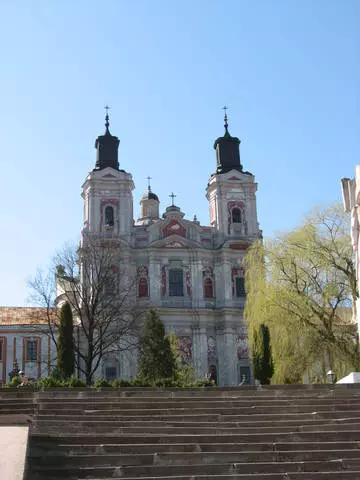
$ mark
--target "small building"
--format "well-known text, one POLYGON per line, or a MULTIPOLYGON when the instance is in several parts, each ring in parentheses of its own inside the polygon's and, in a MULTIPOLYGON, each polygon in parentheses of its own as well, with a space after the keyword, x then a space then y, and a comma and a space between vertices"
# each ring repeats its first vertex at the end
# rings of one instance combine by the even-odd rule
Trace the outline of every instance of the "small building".
POLYGON ((26 376, 36 379, 50 375, 56 360, 56 348, 49 334, 47 312, 46 308, 22 307, 0 307, 0 380, 1 384, 9 382, 9 374, 16 365, 26 376))

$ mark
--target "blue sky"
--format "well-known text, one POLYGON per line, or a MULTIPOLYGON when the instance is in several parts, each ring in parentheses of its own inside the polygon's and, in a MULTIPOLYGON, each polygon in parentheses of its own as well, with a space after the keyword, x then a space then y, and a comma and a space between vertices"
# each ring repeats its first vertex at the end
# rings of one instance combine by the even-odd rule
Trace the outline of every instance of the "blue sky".
POLYGON ((151 175, 153 190, 160 196, 162 212, 170 202, 168 196, 173 190, 177 195, 176 202, 190 219, 195 212, 203 225, 209 222, 205 189, 209 176, 215 169, 214 139, 223 134, 223 104, 229 105, 230 132, 241 138, 241 158, 245 169, 255 173, 258 184, 258 216, 265 236, 293 228, 314 204, 336 201, 341 198, 340 178, 354 175, 355 164, 360 161, 360 92, 360 3, 356 0, 275 0, 244 1, 240 0, 109 0, 15 1, 0 0, 0 90, 2 95, 0 120, 1 150, 1 179, 0 202, 2 226, 1 249, 0 305, 26 305, 29 292, 25 281, 41 265, 46 266, 54 251, 79 235, 82 223, 81 184, 95 163, 94 139, 104 131, 104 104, 111 105, 111 132, 120 138, 119 160, 122 168, 132 173, 135 181, 134 206, 137 215, 139 200, 146 187, 146 176, 151 175))

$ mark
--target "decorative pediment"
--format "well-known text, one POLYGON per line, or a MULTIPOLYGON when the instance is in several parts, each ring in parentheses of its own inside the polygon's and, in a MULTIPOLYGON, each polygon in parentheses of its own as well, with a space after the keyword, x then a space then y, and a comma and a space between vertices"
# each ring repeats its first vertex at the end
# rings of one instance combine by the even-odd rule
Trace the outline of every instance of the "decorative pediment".
POLYGON ((177 219, 172 219, 163 229, 163 237, 167 237, 171 235, 178 235, 184 237, 186 237, 186 229, 181 225, 177 219))
POLYGON ((181 242, 177 241, 173 241, 171 242, 170 242, 166 244, 165 245, 166 248, 182 248, 186 246, 181 242))
POLYGON ((200 247, 198 243, 178 235, 173 235, 173 236, 154 241, 149 246, 156 248, 196 248, 200 247))
POLYGON ((116 176, 109 173, 110 174, 103 175, 102 178, 116 178, 116 176))
POLYGON ((231 180, 235 181, 235 180, 239 181, 240 179, 240 178, 233 176, 228 179, 231 180))

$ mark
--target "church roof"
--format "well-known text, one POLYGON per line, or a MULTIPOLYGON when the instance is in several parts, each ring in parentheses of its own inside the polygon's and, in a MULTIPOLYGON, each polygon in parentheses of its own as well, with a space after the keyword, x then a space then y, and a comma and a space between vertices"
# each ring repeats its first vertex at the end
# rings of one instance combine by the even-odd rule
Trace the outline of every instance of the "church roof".
POLYGON ((0 307, 0 326, 13 325, 43 325, 48 323, 47 312, 47 308, 31 307, 0 307))

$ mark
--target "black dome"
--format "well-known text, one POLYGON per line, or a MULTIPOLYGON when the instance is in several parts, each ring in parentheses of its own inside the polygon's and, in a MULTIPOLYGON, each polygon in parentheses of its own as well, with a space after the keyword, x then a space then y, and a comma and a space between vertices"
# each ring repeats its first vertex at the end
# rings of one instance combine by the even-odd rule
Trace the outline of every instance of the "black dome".
POLYGON ((142 196, 142 200, 154 200, 159 201, 159 199, 157 195, 150 190, 149 190, 142 196))

